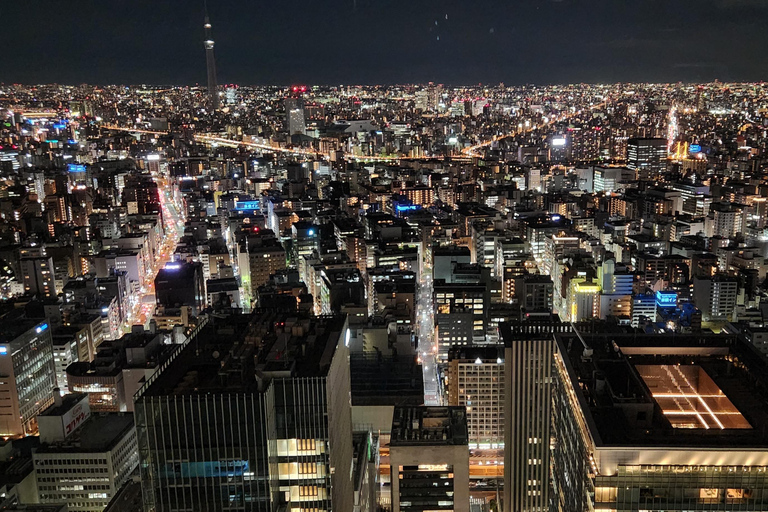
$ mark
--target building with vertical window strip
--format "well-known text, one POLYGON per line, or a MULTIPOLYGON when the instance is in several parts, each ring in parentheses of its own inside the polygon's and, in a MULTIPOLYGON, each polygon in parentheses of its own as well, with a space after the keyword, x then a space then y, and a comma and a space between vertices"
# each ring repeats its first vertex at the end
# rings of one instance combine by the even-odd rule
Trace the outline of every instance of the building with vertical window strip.
POLYGON ((505 446, 503 508, 504 512, 543 512, 549 509, 549 472, 552 356, 554 350, 553 329, 561 328, 564 324, 554 324, 522 323, 518 324, 502 323, 499 328, 505 346, 504 367, 505 387, 504 406, 505 427, 504 435, 505 446))
POLYGON ((530 325, 508 323, 499 327, 506 346, 505 367, 507 379, 505 414, 508 419, 505 440, 505 489, 502 509, 506 512, 546 511, 579 512, 586 510, 622 512, 653 511, 768 511, 768 436, 762 426, 768 424, 768 363, 752 345, 732 334, 646 335, 621 326, 577 327, 572 324, 530 325))
POLYGON ((0 318, 0 437, 18 437, 34 433, 36 429, 36 416, 53 402, 56 379, 50 322, 24 318, 24 311, 16 309, 0 318))
POLYGON ((469 452, 467 444, 466 408, 462 407, 427 407, 401 406, 394 409, 390 443, 390 452, 392 512, 419 512, 436 510, 458 512, 469 512, 469 452))
POLYGON ((135 405, 145 511, 163 512, 181 510, 227 510, 264 511, 281 510, 344 511, 353 510, 352 462, 353 458, 347 324, 345 316, 312 317, 304 314, 257 311, 250 315, 234 315, 224 319, 214 318, 197 330, 183 347, 137 392, 135 405))
POLYGON ((468 441, 469 449, 493 450, 503 448, 504 422, 504 350, 502 346, 481 346, 479 347, 454 347, 449 350, 447 373, 448 404, 452 406, 463 406, 467 409, 468 441))

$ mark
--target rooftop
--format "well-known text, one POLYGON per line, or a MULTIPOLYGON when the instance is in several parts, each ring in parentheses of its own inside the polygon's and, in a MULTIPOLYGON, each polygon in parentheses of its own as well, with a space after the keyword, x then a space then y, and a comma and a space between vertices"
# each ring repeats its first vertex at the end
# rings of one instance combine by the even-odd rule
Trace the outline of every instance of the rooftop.
POLYGON ((735 336, 722 334, 680 335, 650 335, 616 332, 582 333, 581 338, 574 332, 555 335, 574 388, 582 391, 578 397, 597 445, 614 446, 741 447, 768 448, 768 433, 760 426, 768 424, 768 361, 752 347, 735 336))
POLYGON ((42 322, 41 329, 44 325, 48 329, 48 323, 38 319, 26 319, 23 309, 16 309, 0 317, 0 343, 10 343, 23 334, 42 322))
POLYGON ((43 411, 39 416, 60 416, 64 414, 73 407, 80 401, 88 395, 80 393, 70 393, 62 396, 61 405, 52 405, 43 411))
POLYGON ((134 428, 134 419, 131 413, 110 413, 106 414, 91 415, 88 420, 63 442, 52 444, 41 444, 36 453, 102 453, 110 450, 125 436, 134 428))
POLYGON ((307 314, 293 312, 258 310, 248 315, 235 313, 223 319, 212 318, 189 343, 182 348, 163 371, 141 392, 147 396, 258 391, 261 384, 277 375, 284 377, 321 377, 326 375, 337 346, 342 338, 346 322, 345 315, 313 317, 307 314))
POLYGON ((461 406, 442 407, 438 406, 399 406, 394 408, 390 446, 433 445, 467 445, 468 439, 466 408, 461 406))

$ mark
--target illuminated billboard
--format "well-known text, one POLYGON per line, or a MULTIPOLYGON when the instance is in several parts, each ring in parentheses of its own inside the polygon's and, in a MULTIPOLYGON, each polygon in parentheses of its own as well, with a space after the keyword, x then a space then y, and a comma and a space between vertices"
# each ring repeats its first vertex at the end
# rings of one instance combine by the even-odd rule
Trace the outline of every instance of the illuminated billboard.
POLYGON ((249 211, 260 210, 260 200, 250 200, 248 201, 236 201, 234 208, 236 210, 245 211, 249 211))
POLYGON ((552 139, 552 145, 555 146, 564 146, 566 143, 566 139, 564 138, 556 138, 552 139))
POLYGON ((68 164, 67 168, 69 173, 81 173, 86 172, 86 166, 83 164, 68 164))
POLYGON ((395 205, 395 206, 397 213, 403 213, 416 211, 422 209, 421 205, 399 204, 397 205, 395 205))
POLYGON ((678 296, 676 292, 666 291, 656 291, 656 303, 658 307, 677 307, 677 302, 678 296))
POLYGON ((702 151, 701 145, 697 144, 691 144, 689 147, 689 152, 692 153, 698 153, 702 151))

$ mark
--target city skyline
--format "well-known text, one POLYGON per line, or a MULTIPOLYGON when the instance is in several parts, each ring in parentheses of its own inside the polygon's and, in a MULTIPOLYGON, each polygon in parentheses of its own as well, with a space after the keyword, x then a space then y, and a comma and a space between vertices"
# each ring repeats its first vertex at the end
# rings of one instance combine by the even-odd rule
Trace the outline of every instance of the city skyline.
MULTIPOLYGON (((88 49, 101 8, 79 7, 58 17, 61 27, 78 15, 77 45, 47 44, 72 35, 64 31, 25 39, 50 51, 29 59, 29 73, 46 72, 49 57, 68 69, 80 85, 0 85, 0 509, 9 512, 573 512, 768 511, 768 93, 768 82, 648 83, 655 75, 635 55, 660 63, 686 52, 687 45, 672 40, 666 53, 620 43, 609 62, 637 66, 638 83, 450 86, 441 76, 507 71, 475 56, 446 26, 472 27, 471 8, 503 20, 513 9, 499 2, 439 3, 448 18, 432 19, 438 3, 353 0, 346 20, 383 13, 377 25, 348 23, 337 33, 333 2, 268 5, 209 2, 208 12, 174 3, 141 10, 144 0, 114 7, 99 51, 88 49), (345 74, 338 61, 378 73, 427 59, 434 67, 412 66, 428 78, 403 85, 310 85, 318 82, 286 72, 345 74), (280 51, 258 47, 280 65, 254 67, 252 49, 232 50, 244 34, 236 29, 260 8, 280 51), (163 76, 201 76, 196 86, 82 84, 89 77, 121 71, 136 79, 134 58, 154 84, 163 76), (283 87, 233 84, 231 72, 266 80, 282 76, 283 87), (426 14, 431 22, 424 39, 407 37, 426 14), (152 62, 176 51, 189 52, 190 60, 169 58, 161 71, 152 62), (178 24, 160 29, 152 24, 175 13, 178 24), (443 42, 466 53, 431 51, 443 42), (408 56, 394 64, 380 60, 387 53, 408 56), (134 56, 131 49, 154 44, 152 52, 134 56), (55 57, 61 47, 73 53, 70 61, 55 57), (390 23, 386 37, 369 28, 390 23), (149 16, 140 28, 131 21, 136 14, 149 16), (106 65, 97 52, 116 56, 106 65)), ((561 52, 574 65, 588 58, 581 41, 614 37, 600 28, 614 18, 557 20, 546 13, 572 11, 585 3, 563 0, 517 6, 542 12, 530 29, 576 27, 556 37, 542 30, 529 44, 573 39, 561 52)), ((651 1, 641 11, 611 6, 618 30, 646 19, 663 28, 676 8, 651 1)), ((685 14, 691 28, 705 29, 706 9, 757 16, 764 10, 750 0, 712 0, 685 14)), ((752 34, 726 44, 716 39, 733 28, 723 14, 714 42, 733 70, 742 65, 752 34)), ((567 77, 570 66, 517 46, 511 54, 567 77)), ((490 30, 473 48, 499 49, 490 30)), ((583 68, 590 81, 602 78, 596 68, 583 68)))
MULTIPOLYGON (((758 81, 768 75, 768 64, 759 56, 768 43, 768 34, 758 28, 768 17, 768 7, 764 2, 745 0, 678 1, 671 5, 658 1, 641 10, 614 2, 567 0, 510 4, 498 1, 465 2, 343 1, 339 2, 275 4, 218 2, 208 7, 216 32, 219 83, 263 84, 410 83, 576 83, 758 81)), ((204 84, 201 20, 204 6, 172 1, 159 5, 143 0, 124 6, 75 4, 62 13, 50 1, 44 0, 33 7, 17 3, 6 6, 8 19, 35 19, 62 28, 31 36, 20 23, 7 28, 8 37, 19 43, 4 56, 3 81, 7 83, 121 83, 204 84)))

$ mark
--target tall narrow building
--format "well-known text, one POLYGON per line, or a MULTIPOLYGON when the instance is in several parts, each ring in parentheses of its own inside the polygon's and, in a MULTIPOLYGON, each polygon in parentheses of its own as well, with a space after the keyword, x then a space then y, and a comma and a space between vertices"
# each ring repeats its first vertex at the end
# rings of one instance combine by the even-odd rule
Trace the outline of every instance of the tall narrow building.
POLYGON ((204 45, 206 52, 207 74, 207 79, 208 93, 210 97, 210 104, 212 109, 217 110, 219 107, 219 100, 217 88, 216 68, 214 52, 214 42, 212 38, 210 21, 206 9, 205 24, 204 23, 205 33, 205 38, 204 45))

